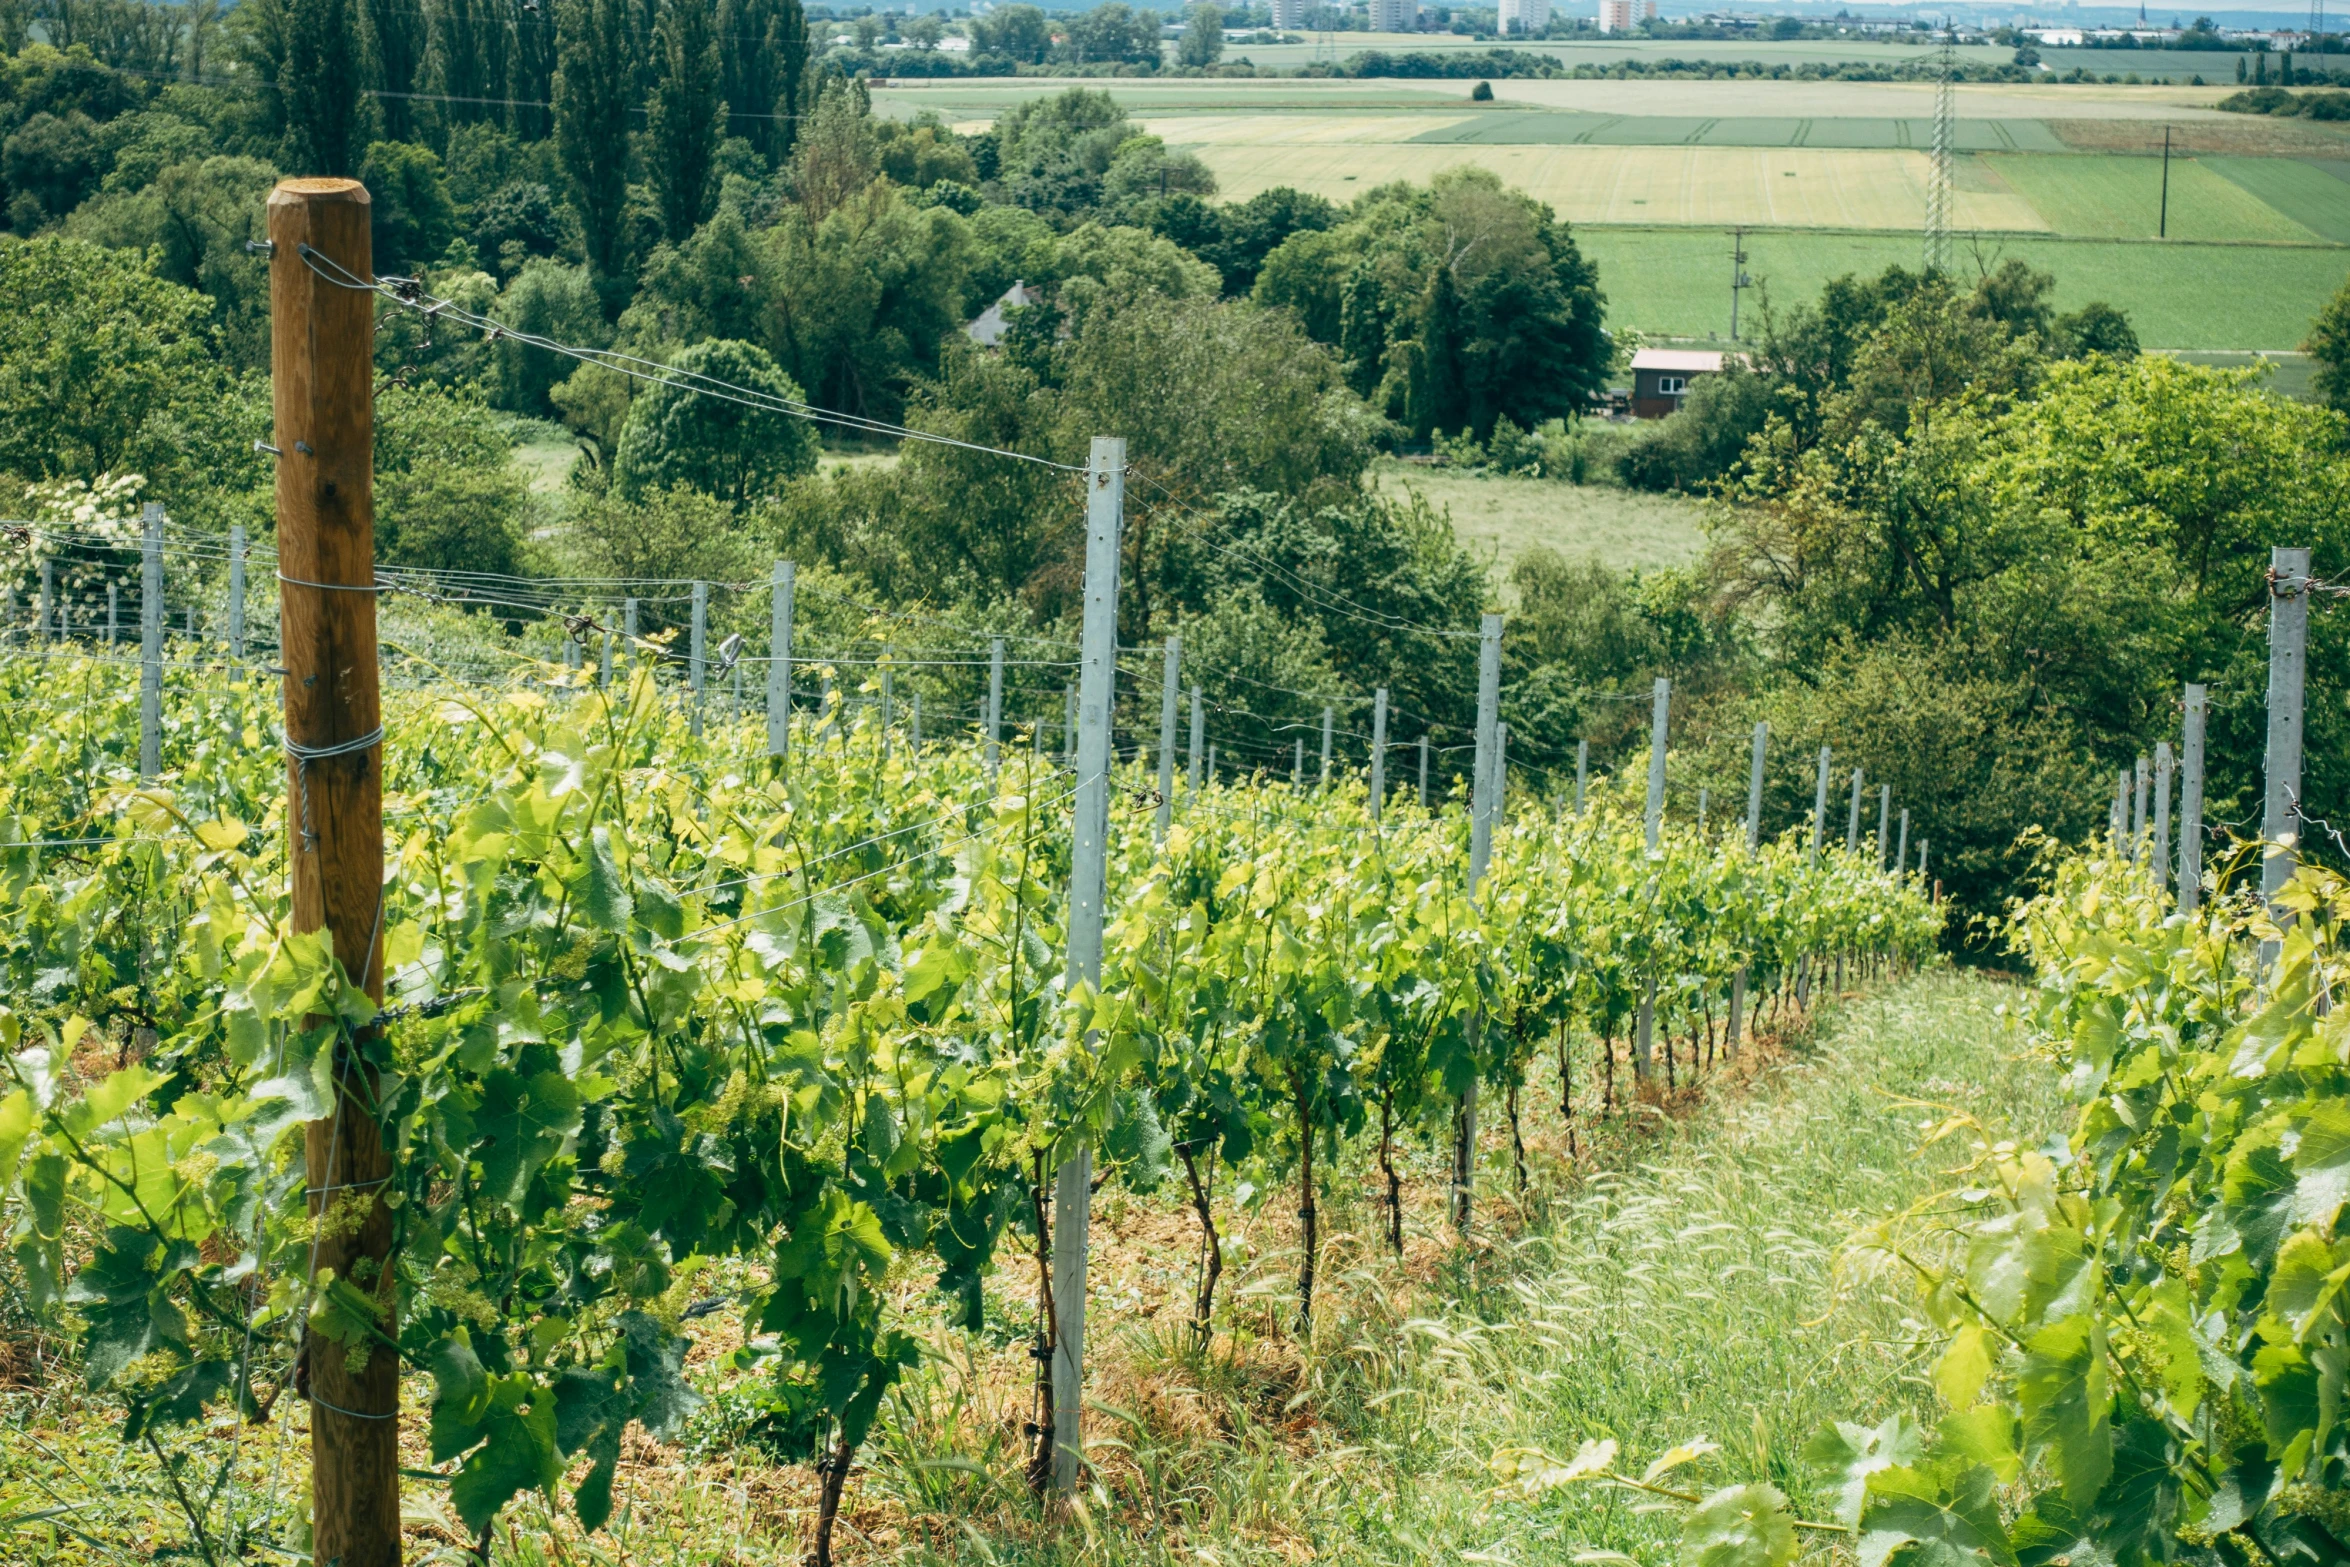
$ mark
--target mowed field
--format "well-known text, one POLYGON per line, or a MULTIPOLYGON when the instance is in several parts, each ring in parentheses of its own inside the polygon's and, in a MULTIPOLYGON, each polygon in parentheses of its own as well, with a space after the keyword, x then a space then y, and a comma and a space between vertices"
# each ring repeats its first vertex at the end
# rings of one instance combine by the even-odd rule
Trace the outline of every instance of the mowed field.
MULTIPOLYGON (((1518 79, 1494 83, 1495 102, 1473 102, 1462 82, 1290 79, 1102 83, 1147 130, 1206 164, 1227 201, 1288 185, 1344 204, 1388 181, 1426 182, 1451 167, 1480 166, 1553 208, 1601 265, 1612 325, 1660 338, 1719 338, 1729 330, 1730 229, 1746 229, 1747 270, 1781 305, 1811 297, 1829 277, 1918 264, 1931 162, 1933 88, 1922 83, 1518 79)), ((2225 114, 2213 107, 2234 82, 2214 86, 1966 85, 1957 90, 1952 220, 1963 267, 2017 257, 2055 274, 2062 307, 2100 300, 2126 310, 2147 347, 2251 351, 2297 349, 2317 311, 2350 274, 2350 126, 2225 114), (2175 145, 2166 176, 2161 150, 2167 128, 2175 145)), ((966 130, 1063 83, 1025 80, 890 87, 876 97, 888 113, 934 112, 966 130)))

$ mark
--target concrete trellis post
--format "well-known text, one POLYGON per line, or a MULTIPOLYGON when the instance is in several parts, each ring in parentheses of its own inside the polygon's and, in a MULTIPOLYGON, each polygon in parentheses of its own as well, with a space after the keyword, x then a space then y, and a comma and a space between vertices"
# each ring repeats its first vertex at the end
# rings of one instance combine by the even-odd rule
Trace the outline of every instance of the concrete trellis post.
POLYGON ((1583 815, 1586 802, 1590 747, 1587 739, 1579 739, 1577 747, 1574 811, 1578 818, 1583 815))
MULTIPOLYGON (((1659 676, 1652 687, 1651 749, 1645 822, 1646 849, 1653 858, 1660 842, 1666 790, 1666 754, 1669 724, 1670 680, 1659 676)), ((1654 1019, 1657 978, 1652 972, 1647 976, 1635 1028, 1635 1074, 1641 1081, 1651 1076, 1654 1019)))
MULTIPOLYGON (((1744 828, 1745 849, 1751 857, 1759 846, 1768 734, 1768 721, 1758 721, 1753 731, 1747 806, 1744 828)), ((1740 1044, 1749 972, 1748 966, 1742 963, 1733 975, 1727 1022, 1727 1047, 1730 1057, 1735 1058, 1740 1044)))
POLYGON ((1002 718, 1005 638, 993 636, 990 640, 989 682, 983 718, 984 730, 984 763, 991 778, 997 774, 1000 766, 1000 742, 1002 718))
POLYGON ((142 779, 153 779, 160 771, 160 694, 164 623, 163 544, 165 517, 161 503, 147 502, 143 510, 141 632, 141 731, 140 772, 142 779))
POLYGON ((1818 865, 1823 845, 1832 756, 1831 748, 1823 744, 1819 751, 1815 803, 1810 844, 1810 862, 1815 869, 1818 865))
POLYGON ((1203 785, 1203 751, 1205 727, 1202 687, 1195 684, 1190 687, 1190 717, 1188 759, 1188 789, 1195 794, 1203 785))
MULTIPOLYGON (((2274 898, 2296 872, 2303 751, 2303 715, 2310 550, 2303 548, 2275 548, 2269 574, 2270 612, 2270 663, 2267 693, 2267 734, 2264 761, 2264 790, 2262 891, 2282 923, 2288 916, 2274 898)), ((2275 958, 2276 942, 2262 944, 2263 963, 2275 958)))
POLYGON ((36 625, 42 641, 56 640, 55 619, 55 561, 51 558, 43 558, 39 564, 40 579, 36 617, 36 625))
POLYGON ((1899 814, 1898 837, 1892 861, 1892 869, 1897 877, 1905 868, 1907 863, 1911 812, 1905 807, 1899 814))
POLYGON ((2191 683, 2184 687, 2184 714, 2182 728, 2182 766, 2178 855, 2178 908, 2183 915, 2195 916, 2200 904, 2202 861, 2202 824, 2204 781, 2204 734, 2206 710, 2206 687, 2191 683))
POLYGON ((232 525, 229 534, 230 561, 228 615, 228 634, 232 661, 241 664, 245 659, 247 571, 247 541, 243 525, 232 525))
MULTIPOLYGON (((1099 983, 1106 897, 1106 865, 1117 647, 1116 632, 1125 457, 1123 439, 1095 438, 1087 482, 1087 545, 1081 642, 1082 732, 1074 737, 1077 778, 1073 815, 1073 856, 1067 932, 1067 985, 1099 983)), ((1082 1464, 1082 1403, 1092 1150, 1081 1145, 1056 1172, 1051 1243, 1054 1348, 1052 1363, 1052 1487, 1064 1497, 1074 1492, 1082 1464)))
POLYGON ((1369 812, 1374 825, 1381 821, 1385 791, 1385 755, 1389 694, 1387 688, 1379 687, 1374 694, 1373 729, 1369 773, 1369 812))
POLYGON ((1863 769, 1854 768, 1851 774, 1846 852, 1856 854, 1859 847, 1861 806, 1863 785, 1863 769))
POLYGON ((1326 704, 1322 713, 1319 787, 1326 790, 1330 784, 1333 754, 1334 709, 1326 704))
POLYGON ((2147 815, 2150 778, 2150 765, 2148 757, 2142 754, 2136 758, 2132 772, 2132 793, 2130 835, 2130 858, 2134 864, 2145 860, 2147 815))
POLYGON ((1890 835, 1891 821, 1890 784, 1881 784, 1880 789, 1880 813, 1876 836, 1880 873, 1887 871, 1891 848, 1890 835))
POLYGON ((1154 828, 1156 840, 1163 841, 1170 826, 1173 806, 1176 733, 1179 711, 1180 646, 1178 637, 1170 635, 1165 646, 1158 770, 1158 804, 1154 828))
POLYGON ((2154 885, 2159 892, 2169 886, 2171 803, 2174 769, 2174 757, 2168 740, 2157 743, 2155 755, 2155 795, 2152 811, 2152 829, 2149 840, 2149 859, 2154 885))
POLYGON ((106 643, 110 648, 118 643, 119 618, 119 602, 120 592, 119 583, 110 580, 107 587, 108 597, 106 643))
MULTIPOLYGON (((1487 612, 1481 622, 1477 716, 1472 784, 1469 894, 1473 901, 1489 863, 1500 757, 1498 694, 1503 616, 1487 612)), ((1472 1076, 1460 1099, 1455 1115, 1453 1161, 1452 1222, 1458 1234, 1467 1234, 1473 1209, 1478 1099, 1476 1078, 1472 1076)), ((1482 1017, 1472 1014, 1471 1027, 1481 1033, 1482 1017)))
POLYGON ((770 615, 770 648, 766 694, 766 754, 788 768, 792 698, 796 580, 796 561, 776 560, 771 567, 770 615))
POLYGON ((1430 803, 1430 777, 1431 743, 1429 736, 1424 732, 1418 743, 1418 795, 1421 808, 1426 811, 1430 803))
POLYGON ((691 614, 689 632, 689 734, 701 736, 703 724, 703 702, 706 672, 707 585, 698 581, 692 584, 691 614))

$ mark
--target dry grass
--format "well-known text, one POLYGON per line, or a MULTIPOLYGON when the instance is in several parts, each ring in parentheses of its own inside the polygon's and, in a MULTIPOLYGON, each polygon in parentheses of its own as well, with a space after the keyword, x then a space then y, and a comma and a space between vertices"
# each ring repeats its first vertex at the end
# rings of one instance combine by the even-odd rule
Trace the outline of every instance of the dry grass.
POLYGON ((2085 152, 2159 153, 2165 123, 2171 127, 2173 152, 2237 156, 2314 156, 2338 158, 2350 155, 2350 133, 2323 122, 2230 114, 2173 121, 2055 118, 2048 121, 2051 130, 2069 146, 2085 152))

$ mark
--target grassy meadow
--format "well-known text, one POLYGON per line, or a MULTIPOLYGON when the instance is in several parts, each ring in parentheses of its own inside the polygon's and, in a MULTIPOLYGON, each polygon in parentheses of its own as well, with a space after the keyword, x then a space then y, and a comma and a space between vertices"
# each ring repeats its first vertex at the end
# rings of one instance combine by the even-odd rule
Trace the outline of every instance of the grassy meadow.
MULTIPOLYGON (((1729 331, 1729 228, 1747 229, 1748 273, 1782 303, 1811 297, 1832 276, 1917 263, 1930 171, 1933 88, 1926 83, 1523 79, 1494 82, 1494 102, 1472 102, 1466 82, 1291 79, 1100 82, 1153 134, 1203 160, 1226 201, 1289 185, 1344 203, 1388 180, 1424 181, 1459 164, 1481 165, 1551 206, 1599 262, 1613 325, 1654 338, 1717 340, 1729 331)), ((2055 274, 2062 309, 2101 299, 2125 310, 2148 348, 2271 353, 2298 348, 2315 314, 2350 273, 2350 126, 2224 114, 2213 107, 2234 86, 2232 65, 2205 85, 1982 84, 1958 88, 1953 200, 1961 267, 2014 255, 2055 274), (2166 127, 2174 140, 2165 220, 2161 149, 2166 127)), ((887 113, 934 111, 967 130, 1061 83, 1027 80, 890 86, 877 96, 887 113)), ((1823 58, 1816 45, 1712 45, 1736 58, 1823 58)), ((1537 46, 1658 52, 1662 45, 1537 46)))
POLYGON ((1527 549, 1541 545, 1571 559, 1597 558, 1615 569, 1651 570, 1688 564, 1705 550, 1704 503, 1684 496, 1653 494, 1600 485, 1579 486, 1550 480, 1480 475, 1389 461, 1376 474, 1380 490, 1393 498, 1413 493, 1449 516, 1456 536, 1472 550, 1489 559, 1497 578, 1527 549))

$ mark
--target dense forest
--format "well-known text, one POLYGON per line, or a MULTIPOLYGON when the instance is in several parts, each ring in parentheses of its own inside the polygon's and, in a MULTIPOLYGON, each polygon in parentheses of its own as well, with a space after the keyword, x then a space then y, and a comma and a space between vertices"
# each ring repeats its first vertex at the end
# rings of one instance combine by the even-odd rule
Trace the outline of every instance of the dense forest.
MULTIPOLYGON (((1394 691, 1397 741, 1458 745, 1471 723, 1473 663, 1454 638, 1493 600, 1512 614, 1502 709, 1527 787, 1566 790, 1580 739, 1608 766, 1644 742, 1650 678, 1676 678, 1674 810, 1741 797, 1751 719, 1772 720, 1771 829, 1807 813, 1817 746, 1896 788, 1957 895, 1987 911, 2026 881, 2031 825, 2074 835, 2101 820, 2114 769, 2170 729, 2182 679, 2214 685, 2215 816, 2238 818, 2258 783, 2267 546, 2295 541, 2338 566, 2349 468, 2340 413, 2275 397, 2256 381, 2141 354, 2119 311, 2053 312, 2050 278, 1996 258, 1959 274, 1849 278, 1772 312, 1747 364, 1701 385, 1687 412, 1634 435, 1586 416, 1635 344, 1608 326, 1605 280, 1550 210, 1474 169, 1368 190, 1345 207, 1288 189, 1221 201, 1209 171, 1131 122, 1110 92, 1080 85, 1032 100, 980 130, 876 116, 852 44, 819 41, 796 0, 567 0, 516 10, 464 0, 248 0, 137 66, 117 64, 152 7, 76 6, 66 48, 15 31, 0 65, 0 464, 12 516, 166 501, 177 526, 269 532, 266 266, 249 253, 269 186, 285 173, 355 173, 374 200, 376 269, 508 327, 971 444, 877 440, 743 411, 389 305, 378 327, 379 553, 418 568, 746 581, 786 554, 860 602, 922 611, 956 647, 1001 627, 1062 628, 1073 613, 1082 537, 1068 476, 971 446, 1079 462, 1096 433, 1130 441, 1124 639, 1141 646, 1175 632, 1215 704, 1227 763, 1272 765, 1335 704, 1343 753, 1360 757, 1374 687, 1394 691), (1446 518, 1373 483, 1374 466, 1406 451, 1574 482, 1671 486, 1714 496, 1712 551, 1697 566, 1637 575, 1537 548, 1498 573, 1459 544, 1446 518), (514 447, 564 437, 580 454, 561 485, 533 489, 514 447), (983 349, 963 327, 1020 284, 1001 345, 983 349)), ((2322 611, 2312 635, 2310 813, 2339 812, 2350 641, 2322 611)), ((944 707, 972 705, 967 678, 922 675, 944 707)), ((1041 686, 1014 713, 1059 711, 1041 686)), ((1136 692, 1132 733, 1157 723, 1136 692)))

